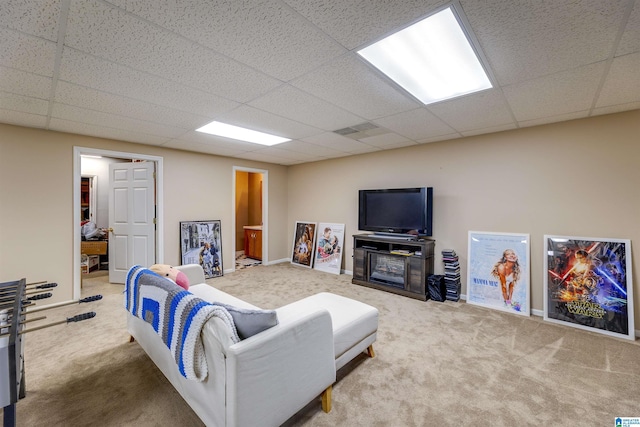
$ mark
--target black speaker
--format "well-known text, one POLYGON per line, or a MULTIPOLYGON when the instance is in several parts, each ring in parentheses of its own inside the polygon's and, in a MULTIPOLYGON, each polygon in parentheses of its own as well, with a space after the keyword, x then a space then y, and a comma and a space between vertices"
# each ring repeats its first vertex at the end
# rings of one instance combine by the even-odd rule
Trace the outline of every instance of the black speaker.
POLYGON ((444 277, 444 275, 429 275, 427 279, 428 294, 431 300, 442 302, 446 300, 446 287, 444 277))

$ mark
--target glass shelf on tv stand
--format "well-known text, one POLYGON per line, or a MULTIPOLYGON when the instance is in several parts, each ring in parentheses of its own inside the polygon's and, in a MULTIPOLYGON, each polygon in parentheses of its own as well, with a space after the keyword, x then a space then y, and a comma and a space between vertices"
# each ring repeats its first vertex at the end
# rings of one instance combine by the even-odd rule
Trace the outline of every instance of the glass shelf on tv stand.
POLYGON ((377 232, 370 235, 373 237, 388 240, 401 240, 414 241, 418 239, 418 236, 410 234, 392 233, 379 233, 377 232))

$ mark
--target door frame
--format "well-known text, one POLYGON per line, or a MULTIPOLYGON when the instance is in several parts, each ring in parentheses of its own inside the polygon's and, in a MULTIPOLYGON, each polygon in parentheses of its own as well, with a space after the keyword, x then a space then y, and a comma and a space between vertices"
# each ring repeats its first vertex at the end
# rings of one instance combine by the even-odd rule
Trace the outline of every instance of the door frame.
POLYGON ((80 215, 80 192, 81 170, 81 155, 91 155, 127 159, 138 159, 156 162, 155 196, 156 204, 156 220, 155 253, 156 263, 163 263, 164 245, 164 235, 163 226, 164 224, 163 213, 164 202, 163 197, 163 157, 157 156, 92 148, 76 146, 73 146, 73 153, 73 261, 73 299, 76 300, 80 298, 81 290, 81 275, 80 271, 81 261, 80 248, 81 244, 80 215))
MULTIPOLYGON (((262 265, 269 265, 268 250, 268 227, 268 170, 237 166, 233 166, 232 171, 232 201, 233 235, 235 236, 236 225, 236 178, 237 172, 241 172, 258 173, 262 174, 263 179, 262 192, 262 265)), ((235 237, 232 239, 233 266, 233 271, 235 271, 235 265, 236 241, 235 237)))

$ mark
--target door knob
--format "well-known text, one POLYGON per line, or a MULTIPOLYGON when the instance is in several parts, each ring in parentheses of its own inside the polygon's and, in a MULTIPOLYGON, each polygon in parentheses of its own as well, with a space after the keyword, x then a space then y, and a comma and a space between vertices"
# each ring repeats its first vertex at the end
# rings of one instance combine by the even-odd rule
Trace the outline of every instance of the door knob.
POLYGON ((107 229, 108 232, 113 233, 114 232, 113 227, 112 229, 111 227, 107 229))

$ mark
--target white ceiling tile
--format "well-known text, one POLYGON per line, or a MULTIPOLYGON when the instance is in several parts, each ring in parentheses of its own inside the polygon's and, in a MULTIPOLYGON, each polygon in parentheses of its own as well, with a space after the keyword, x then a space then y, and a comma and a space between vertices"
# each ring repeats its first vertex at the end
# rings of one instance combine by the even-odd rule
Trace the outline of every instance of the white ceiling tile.
POLYGON ((372 146, 388 149, 393 148, 397 148, 416 144, 415 142, 407 138, 397 134, 393 133, 384 133, 384 134, 372 136, 360 139, 359 141, 372 146))
POLYGON ((601 107, 619 104, 626 104, 640 100, 640 53, 635 53, 615 58, 612 62, 599 96, 596 107, 601 107))
POLYGON ((597 115, 610 114, 627 111, 638 109, 640 109, 640 101, 636 101, 638 102, 634 102, 626 104, 619 104, 611 106, 596 108, 593 110, 591 115, 597 115))
POLYGON ((332 132, 328 132, 308 137, 302 139, 303 141, 332 149, 339 150, 350 154, 354 150, 361 149, 364 144, 360 142, 343 136, 332 132))
POLYGON ((189 41, 182 37, 118 9, 94 0, 72 3, 65 42, 67 46, 107 60, 119 63, 140 71, 159 76, 186 86, 201 90, 240 102, 248 101, 278 86, 281 82, 255 70, 189 41), (133 39, 137 43, 129 43, 133 39))
POLYGON ((335 150, 334 151, 326 153, 322 156, 324 159, 328 159, 345 157, 353 155, 352 153, 347 153, 335 150))
POLYGON ((373 122, 388 129, 415 141, 441 135, 454 133, 454 129, 450 127, 424 108, 418 108, 410 111, 378 119, 373 122))
POLYGON ((288 85, 284 85, 267 94, 249 103, 252 106, 284 117, 288 117, 308 125, 321 129, 331 131, 339 129, 363 122, 363 118, 350 113, 349 112, 326 101, 288 85))
POLYGON ((369 120, 394 114, 416 108, 420 105, 407 95, 403 94, 352 54, 330 63, 292 82, 291 85, 352 112, 357 115, 369 120))
POLYGON ((344 0, 332 2, 311 2, 307 0, 283 0, 310 21, 350 50, 365 44, 373 42, 414 22, 445 2, 441 0, 384 0, 375 2, 359 0, 344 0))
POLYGON ((72 133, 110 139, 125 141, 150 145, 162 145, 168 139, 135 131, 119 129, 96 125, 66 120, 55 118, 51 118, 49 125, 49 129, 55 131, 72 133))
POLYGON ((304 138, 304 142, 307 142, 335 150, 343 151, 344 153, 355 154, 376 151, 380 150, 380 148, 352 139, 343 136, 332 132, 328 132, 323 134, 311 137, 304 138))
POLYGON ((0 123, 12 124, 26 127, 41 128, 45 128, 47 121, 47 117, 43 115, 37 115, 20 111, 3 109, 0 108, 0 123))
POLYGON ((60 70, 60 80, 131 98, 204 116, 212 117, 234 108, 239 104, 229 100, 175 83, 159 77, 133 70, 127 67, 100 59, 66 47, 63 52, 62 64, 60 70))
POLYGON ((578 119, 587 117, 589 114, 589 110, 580 111, 563 114, 559 114, 551 116, 539 118, 537 119, 520 121, 519 123, 520 127, 528 127, 554 123, 558 122, 578 119))
POLYGON ((250 155, 252 159, 286 165, 389 149, 414 142, 426 143, 640 108, 639 72, 640 35, 640 0, 572 0, 560 1, 510 0, 458 0, 496 77, 497 88, 426 107, 367 64, 354 51, 415 22, 447 3, 443 0, 343 0, 339 1, 273 0, 0 0, 0 122, 57 130, 240 158, 250 155), (235 124, 293 138, 269 151, 262 146, 193 132, 198 126, 225 118, 235 124), (355 140, 330 131, 372 122, 391 134, 361 132, 355 140), (65 42, 59 58, 56 41, 65 42))
POLYGON ((271 156, 278 157, 284 159, 296 160, 307 161, 315 161, 322 158, 321 156, 313 154, 300 152, 301 151, 293 151, 282 149, 277 146, 272 146, 271 147, 267 147, 254 151, 257 153, 266 154, 271 156))
POLYGON ((61 7, 60 0, 2 0, 0 3, 0 27, 5 27, 13 29, 29 34, 55 41, 57 40, 58 24, 61 7))
POLYGON ((244 159, 257 161, 271 163, 286 165, 297 163, 292 159, 290 159, 271 155, 265 152, 261 151, 253 151, 239 154, 231 157, 236 157, 244 159))
POLYGON ((504 94, 518 122, 535 120, 556 115, 562 115, 590 109, 605 67, 605 63, 598 63, 572 70, 505 87, 504 94))
POLYGON ((51 89, 51 78, 9 68, 0 66, 0 90, 15 94, 44 99, 48 99, 51 89))
POLYGON ((422 139, 415 141, 419 144, 422 144, 447 140, 456 139, 460 138, 460 134, 456 133, 451 134, 441 135, 438 136, 422 139))
POLYGON ((623 33, 616 52, 616 56, 622 56, 631 53, 640 52, 640 2, 636 1, 630 15, 626 26, 623 33))
POLYGON ((495 126, 484 128, 479 128, 467 131, 461 131, 461 134, 466 137, 469 136, 479 135, 483 134, 500 132, 508 130, 516 129, 517 125, 515 123, 511 123, 505 125, 495 126))
POLYGON ((53 69, 55 61, 56 43, 47 40, 42 38, 31 36, 11 30, 0 28, 0 65, 11 68, 25 71, 50 77, 53 76, 53 69))
POLYGON ((48 111, 48 101, 42 99, 24 96, 0 91, 0 109, 9 110, 14 110, 20 112, 46 116, 48 111))
POLYGON ((430 105, 426 108, 457 131, 462 132, 477 129, 481 129, 505 125, 514 121, 508 105, 500 90, 493 89, 475 93, 464 97, 430 105))
POLYGON ((164 147, 189 151, 193 151, 217 155, 220 156, 227 156, 232 157, 247 152, 239 149, 226 148, 214 145, 198 143, 175 139, 163 144, 164 147))
POLYGON ((280 1, 256 1, 247 2, 229 1, 211 2, 206 0, 192 1, 188 9, 182 5, 171 2, 160 4, 153 0, 129 2, 125 7, 132 13, 171 30, 238 61, 251 66, 281 80, 286 81, 303 74, 333 58, 344 53, 346 50, 280 1))
POLYGON ((341 156, 345 154, 345 151, 336 149, 336 148, 319 145, 317 144, 299 140, 292 141, 286 142, 278 145, 279 148, 293 151, 298 152, 307 153, 316 156, 322 157, 341 156))
POLYGON ((462 0, 462 7, 479 41, 484 52, 490 59, 490 65, 499 82, 504 85, 515 83, 604 60, 608 58, 621 25, 627 1, 584 0, 566 1, 527 1, 499 0, 467 1, 462 0))
POLYGON ((322 133, 322 130, 258 109, 245 105, 218 117, 218 120, 228 124, 244 127, 249 129, 267 133, 274 135, 292 139, 298 139, 317 134, 322 133))
POLYGON ((233 150, 244 151, 253 151, 262 147, 261 145, 248 142, 231 139, 195 131, 189 131, 177 138, 181 141, 183 141, 215 147, 233 150))
POLYGON ((57 85, 55 98, 56 102, 131 118, 151 122, 187 129, 195 129, 209 122, 210 118, 189 113, 163 106, 152 104, 118 95, 102 92, 97 90, 60 81, 57 85))
POLYGON ((185 133, 185 130, 156 123, 152 123, 134 119, 123 116, 106 113, 101 112, 64 104, 54 103, 51 116, 63 120, 73 121, 77 120, 87 124, 128 131, 136 132, 164 138, 175 138, 185 133))
POLYGON ((382 148, 375 146, 363 143, 359 143, 359 145, 351 147, 350 148, 348 152, 351 154, 361 154, 373 152, 378 151, 382 151, 382 148))

